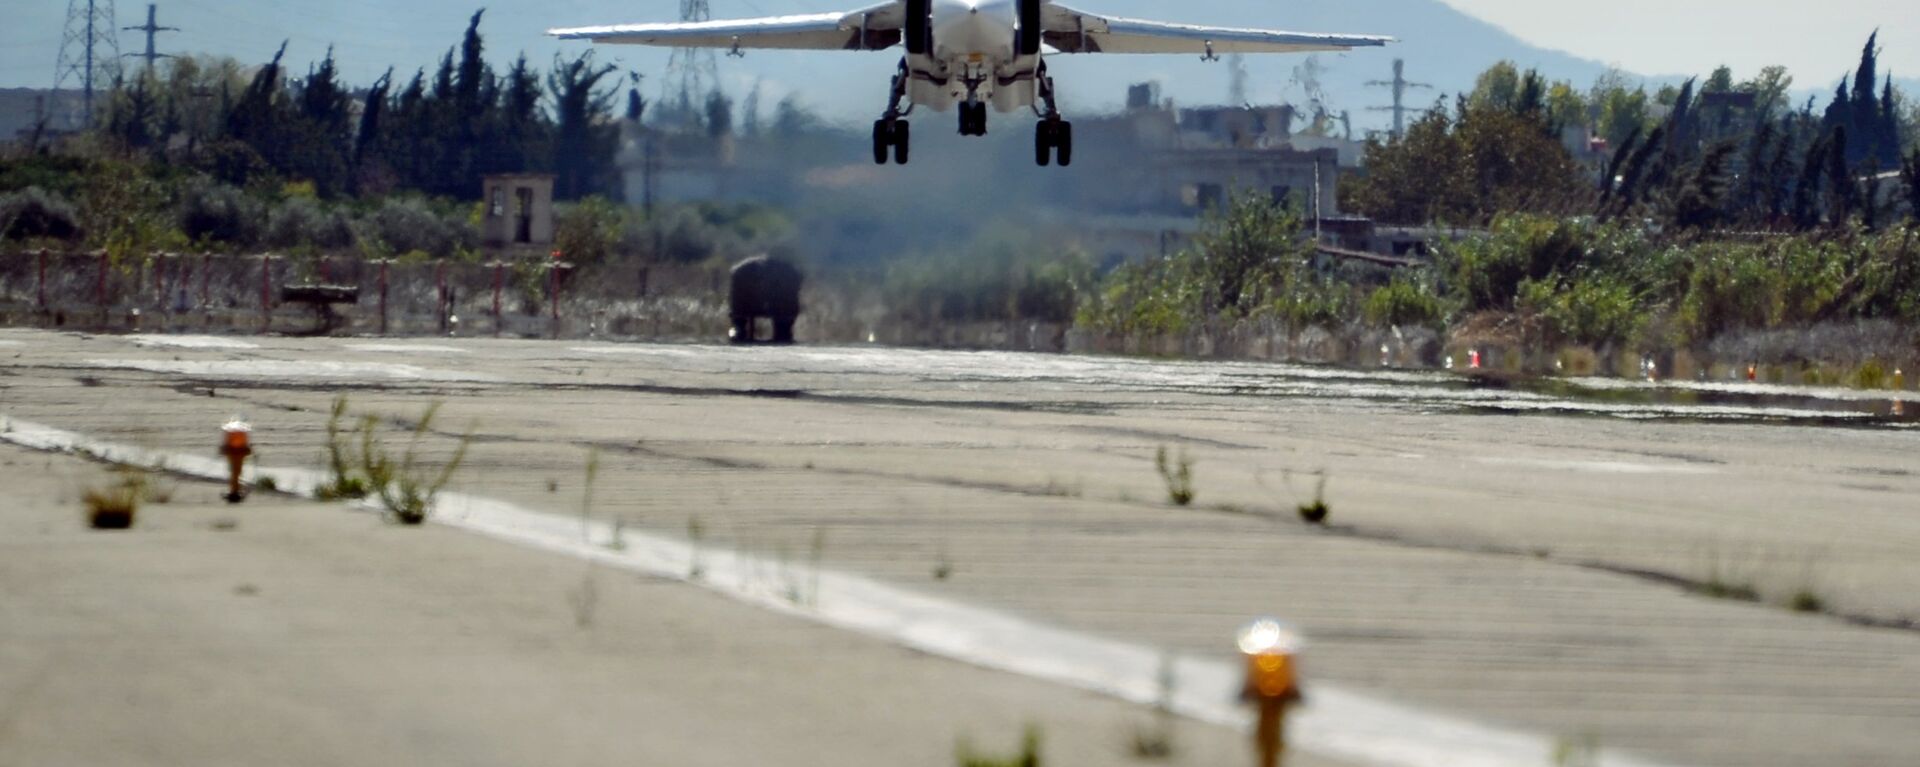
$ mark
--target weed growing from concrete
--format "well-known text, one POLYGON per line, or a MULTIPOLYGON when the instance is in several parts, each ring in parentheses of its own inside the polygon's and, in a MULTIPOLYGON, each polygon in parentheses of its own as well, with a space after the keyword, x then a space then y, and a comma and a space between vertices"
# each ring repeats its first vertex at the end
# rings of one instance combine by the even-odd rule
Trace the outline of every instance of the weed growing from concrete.
POLYGON ((935 581, 947 581, 953 574, 955 569, 947 551, 945 544, 943 542, 936 551, 935 560, 931 573, 935 581))
POLYGON ((811 580, 807 597, 807 605, 818 607, 822 566, 827 542, 827 532, 825 528, 816 528, 810 545, 809 560, 811 580))
POLYGON ((352 454, 352 432, 343 427, 348 411, 348 399, 344 394, 333 400, 326 428, 327 439, 326 454, 330 475, 329 480, 316 491, 316 496, 321 500, 348 500, 364 498, 370 493, 369 479, 358 471, 359 467, 352 454))
POLYGON ((93 529, 114 530, 124 530, 132 527, 139 508, 147 492, 147 478, 143 472, 121 471, 114 482, 104 487, 86 489, 81 497, 86 508, 88 523, 93 529))
POLYGON ((599 453, 597 449, 589 449, 585 472, 585 482, 581 509, 582 541, 587 540, 590 536, 590 520, 591 510, 594 498, 594 490, 599 468, 599 453))
POLYGON ((1706 577, 1693 587, 1694 592, 1711 598, 1750 602, 1760 602, 1760 593, 1750 578, 1733 574, 1730 570, 1724 567, 1717 552, 1709 553, 1709 560, 1706 577))
POLYGON ((572 609, 577 627, 583 629, 591 626, 597 613, 599 594, 595 567, 590 563, 578 587, 569 593, 569 604, 572 609))
POLYGON ((1154 717, 1152 723, 1146 725, 1136 724, 1133 730, 1130 744, 1133 755, 1138 759, 1154 761, 1171 759, 1176 752, 1175 739, 1175 725, 1172 710, 1177 687, 1176 662, 1174 655, 1162 654, 1157 680, 1160 690, 1154 708, 1154 717))
POLYGON ((1174 460, 1170 461, 1169 452, 1165 446, 1160 446, 1156 452, 1155 465, 1166 486, 1169 501, 1175 505, 1184 507, 1190 505, 1196 497, 1196 493, 1192 468, 1194 463, 1183 447, 1174 460))
POLYGON ((1079 482, 1067 483, 1055 477, 1049 477, 1047 483, 1038 490, 1039 494, 1044 496, 1070 498, 1080 498, 1083 494, 1083 485, 1079 482))
POLYGON ((611 536, 606 546, 609 550, 617 552, 625 551, 627 547, 624 538, 624 532, 627 522, 625 516, 615 516, 612 525, 611 536))
POLYGON ((1030 724, 1025 728, 1020 749, 1015 755, 1000 757, 984 755, 974 751, 969 741, 963 737, 956 746, 956 764, 960 767, 1038 767, 1042 764, 1040 752, 1041 730, 1037 725, 1030 724))
POLYGON ((1789 599, 1787 603, 1788 608, 1796 612, 1811 613, 1816 613, 1824 611, 1826 606, 1825 600, 1816 592, 1809 588, 1802 588, 1794 593, 1789 599))
POLYGON ((690 546, 690 559, 689 580, 700 580, 704 575, 704 570, 701 559, 701 548, 705 532, 705 526, 697 514, 689 517, 687 525, 687 533, 690 546))
POLYGON ((1554 767, 1597 767, 1600 763, 1600 749, 1598 736, 1591 734, 1558 738, 1552 755, 1554 767))
POLYGON ((377 440, 377 418, 366 416, 360 425, 362 469, 370 487, 377 493, 383 506, 396 521, 409 526, 422 524, 431 511, 435 497, 448 483, 463 461, 471 442, 471 434, 463 436, 450 459, 436 471, 427 465, 419 455, 419 443, 429 431, 440 407, 438 402, 428 407, 414 427, 404 451, 397 459, 377 440))
POLYGON ((1297 505, 1297 511, 1301 519, 1308 524, 1319 525, 1324 525, 1330 513, 1330 508, 1325 500, 1325 492, 1327 481, 1327 476, 1324 470, 1317 473, 1317 483, 1313 500, 1309 503, 1297 505))

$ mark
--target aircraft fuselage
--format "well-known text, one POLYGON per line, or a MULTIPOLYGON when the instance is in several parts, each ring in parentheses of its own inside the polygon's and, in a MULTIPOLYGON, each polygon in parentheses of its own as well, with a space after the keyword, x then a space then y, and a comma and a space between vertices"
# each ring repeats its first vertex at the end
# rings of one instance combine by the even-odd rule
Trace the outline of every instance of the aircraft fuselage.
POLYGON ((1017 49, 1018 7, 1016 0, 931 0, 931 46, 928 54, 907 56, 907 66, 912 78, 907 95, 911 102, 943 113, 958 103, 975 101, 992 105, 996 112, 1006 113, 1034 105, 1037 95, 1035 77, 1041 59, 1038 55, 1021 56, 1017 49))

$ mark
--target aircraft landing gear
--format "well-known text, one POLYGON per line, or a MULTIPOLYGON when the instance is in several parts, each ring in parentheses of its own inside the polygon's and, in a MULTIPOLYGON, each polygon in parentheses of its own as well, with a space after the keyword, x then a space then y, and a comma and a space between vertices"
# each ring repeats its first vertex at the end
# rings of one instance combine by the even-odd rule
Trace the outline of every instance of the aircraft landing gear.
POLYGON ((888 119, 884 118, 875 122, 873 136, 873 156, 876 164, 884 165, 888 163, 890 157, 897 164, 904 165, 908 163, 910 148, 910 125, 908 121, 896 118, 888 119))
POLYGON ((1055 161, 1063 168, 1071 165, 1073 153, 1073 138, 1072 123, 1062 119, 1057 107, 1052 80, 1043 69, 1037 75, 1040 96, 1045 105, 1045 112, 1036 129, 1035 157, 1038 165, 1044 167, 1055 161))
POLYGON ((983 136, 987 135, 988 115, 986 102, 963 102, 959 104, 959 133, 963 136, 983 136))
POLYGON ((1055 117, 1039 121, 1036 132, 1036 163, 1043 167, 1056 159, 1059 166, 1064 167, 1070 166, 1072 161, 1073 143, 1072 123, 1055 117))
POLYGON ((904 57, 898 72, 893 79, 888 108, 881 119, 875 122, 872 139, 873 158, 876 164, 885 165, 890 159, 897 164, 906 165, 909 159, 911 138, 910 123, 902 118, 911 112, 911 104, 904 112, 900 107, 905 96, 909 74, 904 57))

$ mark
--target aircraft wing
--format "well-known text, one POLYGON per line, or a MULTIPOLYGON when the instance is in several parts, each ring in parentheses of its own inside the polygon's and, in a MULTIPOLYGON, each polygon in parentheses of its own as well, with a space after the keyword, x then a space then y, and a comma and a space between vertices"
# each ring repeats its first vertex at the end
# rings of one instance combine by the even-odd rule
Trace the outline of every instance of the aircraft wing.
POLYGON ((858 11, 699 22, 653 23, 553 29, 547 34, 564 39, 585 39, 596 43, 732 49, 877 50, 899 43, 905 14, 898 3, 891 2, 858 11))
POLYGON ((1208 54, 1343 51, 1358 47, 1383 46, 1393 41, 1390 37, 1305 33, 1260 29, 1213 27, 1103 16, 1076 10, 1056 4, 1044 6, 1042 20, 1045 43, 1062 52, 1077 53, 1208 54))

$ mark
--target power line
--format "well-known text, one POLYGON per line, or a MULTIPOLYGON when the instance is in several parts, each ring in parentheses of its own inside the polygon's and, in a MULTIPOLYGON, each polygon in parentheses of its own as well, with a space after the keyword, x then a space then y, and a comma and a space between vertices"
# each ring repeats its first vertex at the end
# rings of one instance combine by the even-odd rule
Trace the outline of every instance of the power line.
POLYGON ((1405 116, 1410 111, 1418 112, 1426 110, 1406 108, 1405 97, 1409 89, 1416 88, 1433 89, 1433 85, 1407 81, 1404 74, 1405 64, 1404 59, 1395 59, 1393 63, 1393 79, 1389 81, 1370 81, 1365 84, 1372 87, 1391 87, 1393 102, 1391 107, 1368 107, 1372 111, 1393 111, 1393 122, 1392 137, 1397 139, 1405 135, 1405 116))
MULTIPOLYGON (((120 57, 115 30, 114 0, 69 0, 65 29, 56 70, 54 103, 59 104, 57 93, 77 80, 83 91, 81 125, 92 126, 94 117, 94 98, 98 81, 118 79, 119 72, 118 61, 120 57)), ((76 122, 70 115, 66 121, 70 128, 76 122)))
POLYGON ((155 36, 157 32, 166 31, 181 31, 176 27, 163 27, 157 25, 157 4, 148 4, 147 22, 143 25, 122 28, 126 31, 140 31, 145 33, 145 53, 123 54, 127 57, 141 58, 145 60, 145 68, 150 74, 157 59, 162 58, 172 58, 172 55, 157 53, 155 47, 155 36))
MULTIPOLYGON (((663 78, 663 111, 685 126, 690 127, 699 124, 698 110, 707 102, 709 89, 718 87, 717 60, 712 50, 682 47, 675 48, 669 60, 667 76, 663 78)), ((681 0, 681 21, 690 23, 711 21, 711 10, 708 0, 681 0)))

